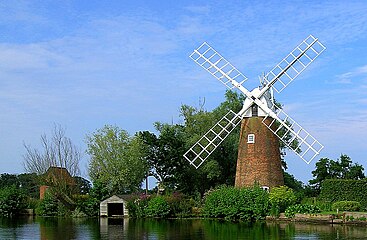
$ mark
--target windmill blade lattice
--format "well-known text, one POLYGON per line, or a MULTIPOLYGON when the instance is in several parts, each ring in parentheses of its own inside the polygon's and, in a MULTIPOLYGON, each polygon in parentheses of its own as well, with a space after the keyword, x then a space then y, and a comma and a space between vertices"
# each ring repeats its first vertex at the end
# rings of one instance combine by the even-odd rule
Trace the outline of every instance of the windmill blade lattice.
POLYGON ((202 164, 209 156, 220 144, 233 130, 241 121, 242 117, 231 110, 221 119, 198 141, 184 154, 184 157, 196 168, 200 167, 202 164))
POLYGON ((268 83, 268 87, 271 86, 279 93, 295 79, 299 74, 305 70, 307 66, 315 60, 326 48, 318 39, 311 35, 304 40, 293 50, 277 65, 266 75, 264 80, 268 83))
POLYGON ((262 121, 275 135, 291 149, 303 160, 308 164, 318 155, 323 148, 323 145, 319 142, 309 133, 287 114, 281 109, 275 106, 274 105, 275 110, 272 114, 268 114, 262 121), (267 121, 268 117, 271 117, 271 121, 267 121))
POLYGON ((194 166, 198 168, 241 121, 243 117, 254 117, 251 106, 255 105, 263 110, 262 116, 263 122, 271 131, 303 160, 308 164, 322 150, 323 146, 303 128, 291 118, 281 109, 269 108, 272 104, 264 96, 267 92, 273 88, 279 93, 287 86, 317 58, 326 48, 319 40, 311 35, 304 40, 267 74, 263 78, 263 87, 259 87, 250 91, 241 85, 248 79, 240 71, 231 64, 208 44, 206 41, 191 53, 190 58, 230 89, 236 88, 243 93, 246 97, 242 110, 237 114, 232 111, 229 112, 218 122, 183 155, 194 166))
POLYGON ((236 84, 241 84, 247 80, 247 78, 215 50, 207 43, 205 42, 197 48, 190 56, 190 58, 220 81, 227 87, 231 89, 238 86, 233 85, 236 84))

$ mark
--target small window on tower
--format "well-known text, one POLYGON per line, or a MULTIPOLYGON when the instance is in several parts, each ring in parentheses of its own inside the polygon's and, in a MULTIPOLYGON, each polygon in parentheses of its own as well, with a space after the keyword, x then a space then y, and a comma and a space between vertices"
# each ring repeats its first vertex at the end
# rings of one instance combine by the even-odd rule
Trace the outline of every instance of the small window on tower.
POLYGON ((248 138, 247 143, 255 143, 255 135, 253 134, 248 134, 248 138))
POLYGON ((258 106, 255 104, 254 103, 251 107, 252 115, 253 117, 257 117, 258 115, 258 106))

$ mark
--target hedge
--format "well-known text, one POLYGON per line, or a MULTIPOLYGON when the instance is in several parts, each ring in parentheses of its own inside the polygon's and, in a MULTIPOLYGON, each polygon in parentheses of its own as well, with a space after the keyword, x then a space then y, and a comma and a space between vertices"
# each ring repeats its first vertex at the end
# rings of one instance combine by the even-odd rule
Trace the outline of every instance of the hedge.
POLYGON ((268 193, 260 188, 259 187, 249 188, 221 187, 215 190, 211 190, 206 193, 203 212, 205 216, 211 218, 223 218, 232 221, 253 221, 263 219, 265 218, 269 210, 269 205, 268 193))
POLYGON ((333 211, 353 211, 351 212, 359 211, 361 206, 359 202, 355 201, 341 201, 333 203, 332 208, 333 211))
POLYGON ((360 203, 362 210, 367 210, 367 179, 357 180, 330 179, 328 179, 323 181, 321 188, 320 198, 333 202, 344 201, 356 201, 360 203))

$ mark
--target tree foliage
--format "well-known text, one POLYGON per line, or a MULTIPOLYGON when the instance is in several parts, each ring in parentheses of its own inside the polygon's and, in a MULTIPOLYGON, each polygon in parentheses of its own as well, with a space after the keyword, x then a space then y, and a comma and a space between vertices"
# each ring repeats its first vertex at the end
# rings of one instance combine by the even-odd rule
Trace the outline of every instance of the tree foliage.
POLYGON ((124 193, 134 191, 138 189, 148 170, 148 166, 145 159, 145 150, 141 140, 138 136, 131 137, 126 131, 115 126, 107 125, 86 137, 87 146, 87 152, 90 156, 89 169, 89 175, 93 182, 99 182, 108 188, 109 193, 124 193))
POLYGON ((159 133, 159 136, 157 136, 153 133, 146 131, 138 133, 139 135, 147 147, 147 154, 146 159, 151 169, 151 174, 156 177, 158 181, 166 185, 175 183, 175 178, 177 178, 179 174, 180 168, 183 168, 185 163, 183 160, 182 156, 184 152, 184 146, 185 144, 183 127, 180 125, 171 125, 167 124, 155 123, 154 125, 156 129, 159 133))
POLYGON ((27 193, 29 197, 38 198, 39 196, 38 176, 34 173, 27 173, 17 174, 19 175, 13 174, 4 173, 0 175, 0 189, 1 189, 14 186, 27 193))
POLYGON ((353 164, 351 158, 345 154, 341 154, 340 158, 335 161, 327 158, 321 158, 316 164, 316 169, 312 172, 314 179, 309 181, 310 185, 319 193, 322 182, 326 179, 352 179, 356 180, 366 178, 363 172, 364 170, 363 166, 358 164, 357 163, 353 164))
POLYGON ((14 186, 8 186, 0 189, 0 215, 7 216, 14 216, 20 213, 20 211, 26 208, 26 196, 24 192, 20 189, 17 187, 13 185, 14 186))
POLYGON ((272 188, 269 194, 269 199, 270 203, 272 206, 272 208, 276 208, 280 212, 284 212, 288 206, 290 206, 296 203, 296 197, 292 189, 287 187, 288 186, 279 186, 281 187, 276 187, 272 188))
POLYGON ((160 181, 170 188, 177 189, 186 193, 193 193, 197 192, 202 194, 211 187, 222 184, 234 184, 239 134, 239 128, 235 129, 210 157, 206 161, 199 169, 192 168, 184 158, 183 154, 198 140, 221 118, 230 110, 237 112, 242 108, 243 96, 235 92, 226 91, 226 100, 217 107, 211 111, 204 110, 204 103, 198 107, 194 107, 186 105, 181 105, 180 114, 183 119, 183 124, 173 124, 155 123, 155 127, 158 133, 157 135, 150 132, 141 132, 140 135, 146 145, 148 150, 147 159, 151 167, 151 171, 156 177, 160 181))
POLYGON ((170 207, 166 199, 162 196, 158 196, 153 198, 148 202, 147 206, 144 211, 145 211, 145 215, 148 217, 155 217, 159 218, 166 217, 170 214, 170 207))

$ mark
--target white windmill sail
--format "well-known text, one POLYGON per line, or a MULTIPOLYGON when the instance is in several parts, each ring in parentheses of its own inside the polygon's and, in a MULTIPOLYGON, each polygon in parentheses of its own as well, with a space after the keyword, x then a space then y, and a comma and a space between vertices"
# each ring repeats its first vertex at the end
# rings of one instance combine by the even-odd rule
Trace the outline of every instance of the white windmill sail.
POLYGON ((317 140, 294 120, 287 114, 281 109, 274 105, 275 111, 265 117, 262 122, 283 142, 299 156, 303 160, 308 164, 318 155, 323 148, 323 145, 317 140), (269 122, 265 120, 271 116, 272 120, 269 122))
POLYGON ((318 39, 311 35, 304 40, 294 49, 278 64, 263 78, 271 86, 279 93, 293 81, 299 74, 305 70, 307 66, 313 62, 326 48, 323 44, 318 41, 318 39))
POLYGON ((219 80, 227 87, 231 89, 234 87, 238 88, 248 99, 239 113, 229 112, 220 120, 198 141, 183 155, 192 165, 198 168, 241 121, 242 117, 254 103, 266 113, 263 123, 283 142, 308 164, 321 150, 323 146, 303 128, 291 118, 283 111, 275 107, 271 108, 261 97, 273 88, 279 93, 303 71, 312 62, 326 49, 314 36, 310 35, 304 40, 293 50, 263 78, 264 84, 260 88, 256 88, 250 91, 241 85, 248 79, 223 57, 208 44, 205 42, 196 49, 190 56, 195 62, 219 80), (272 122, 264 121, 271 116, 272 122))
POLYGON ((230 110, 224 117, 220 120, 202 137, 183 155, 191 164, 197 168, 201 166, 202 164, 209 156, 220 144, 238 125, 241 121, 241 116, 230 110))
POLYGON ((247 78, 215 50, 207 43, 205 42, 197 48, 189 57, 220 81, 226 86, 230 89, 234 88, 233 81, 238 82, 236 83, 241 84, 247 80, 247 78))

